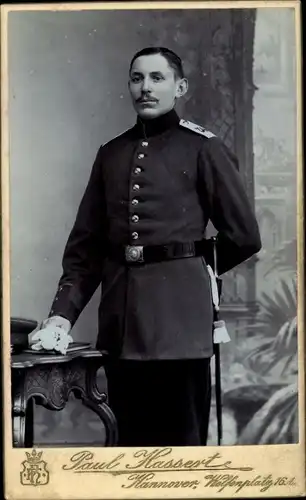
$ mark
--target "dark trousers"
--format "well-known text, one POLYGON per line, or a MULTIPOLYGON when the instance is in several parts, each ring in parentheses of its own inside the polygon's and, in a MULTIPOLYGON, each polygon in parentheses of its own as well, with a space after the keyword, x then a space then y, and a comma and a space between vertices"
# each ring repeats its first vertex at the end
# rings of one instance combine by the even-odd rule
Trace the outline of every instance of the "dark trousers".
POLYGON ((106 367, 106 373, 108 384, 108 401, 117 419, 119 434, 118 446, 137 446, 142 447, 159 446, 205 446, 207 441, 209 417, 211 400, 211 384, 210 359, 195 359, 197 360, 137 361, 123 360, 109 363, 106 367))

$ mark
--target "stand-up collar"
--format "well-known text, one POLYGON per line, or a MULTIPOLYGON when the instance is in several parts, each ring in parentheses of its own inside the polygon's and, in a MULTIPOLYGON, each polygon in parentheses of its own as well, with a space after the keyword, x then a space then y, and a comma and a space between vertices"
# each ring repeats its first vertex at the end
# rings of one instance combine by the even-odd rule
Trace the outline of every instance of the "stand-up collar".
POLYGON ((174 109, 156 118, 152 119, 146 119, 148 120, 143 119, 138 116, 134 129, 138 136, 143 137, 148 137, 160 134, 171 128, 176 126, 179 123, 180 119, 174 109))

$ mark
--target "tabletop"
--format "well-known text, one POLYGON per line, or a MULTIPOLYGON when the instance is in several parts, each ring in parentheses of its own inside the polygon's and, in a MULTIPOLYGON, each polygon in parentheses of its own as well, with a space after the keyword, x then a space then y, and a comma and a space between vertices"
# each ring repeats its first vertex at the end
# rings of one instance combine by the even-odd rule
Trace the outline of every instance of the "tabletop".
POLYGON ((34 351, 30 349, 25 349, 19 353, 13 353, 11 356, 11 368, 16 369, 28 368, 40 365, 66 363, 77 358, 100 358, 106 355, 97 350, 89 343, 79 343, 75 342, 70 345, 65 355, 62 354, 55 351, 34 351))

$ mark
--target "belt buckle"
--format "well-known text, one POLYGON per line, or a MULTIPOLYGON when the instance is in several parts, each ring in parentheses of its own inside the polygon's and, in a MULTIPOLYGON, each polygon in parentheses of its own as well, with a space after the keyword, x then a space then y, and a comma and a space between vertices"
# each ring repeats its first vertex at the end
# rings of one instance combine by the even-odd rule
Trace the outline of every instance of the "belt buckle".
POLYGON ((131 246, 126 246, 125 249, 125 258, 127 262, 142 262, 144 261, 143 254, 143 246, 138 246, 135 245, 131 246))

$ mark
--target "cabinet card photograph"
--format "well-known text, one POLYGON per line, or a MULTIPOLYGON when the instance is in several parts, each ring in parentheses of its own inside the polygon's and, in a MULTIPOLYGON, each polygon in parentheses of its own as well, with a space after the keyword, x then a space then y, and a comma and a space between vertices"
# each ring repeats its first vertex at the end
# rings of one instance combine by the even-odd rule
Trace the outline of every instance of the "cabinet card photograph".
POLYGON ((304 289, 301 44, 300 2, 198 2, 147 2, 5 5, 1 7, 2 41, 2 188, 1 192, 3 329, 5 480, 6 499, 186 498, 273 497, 300 496, 305 492, 304 289))

